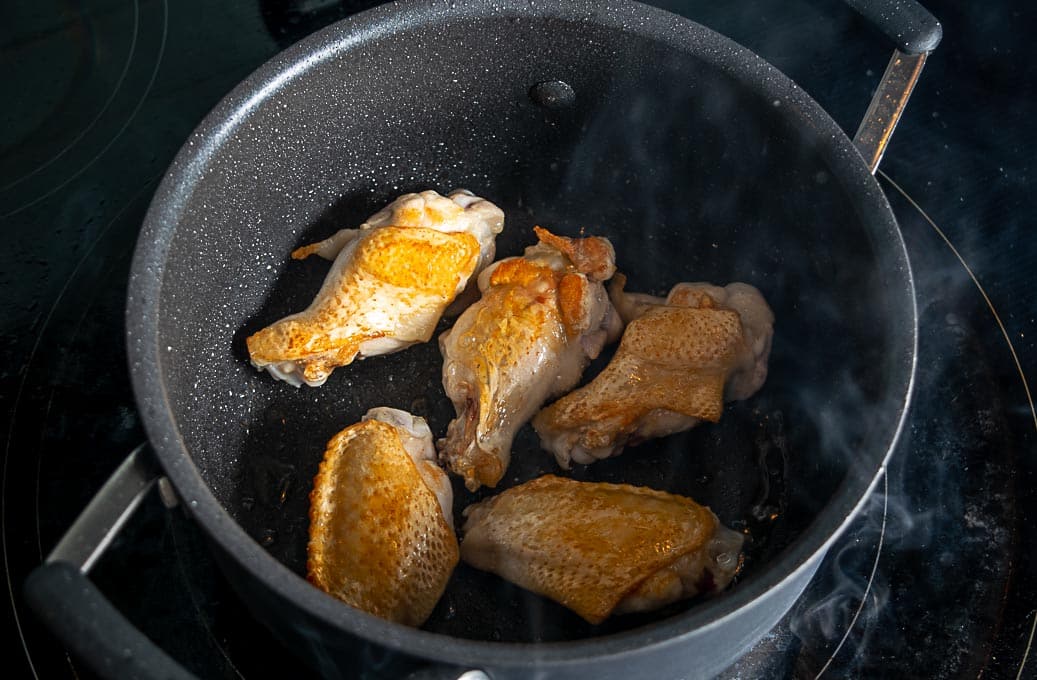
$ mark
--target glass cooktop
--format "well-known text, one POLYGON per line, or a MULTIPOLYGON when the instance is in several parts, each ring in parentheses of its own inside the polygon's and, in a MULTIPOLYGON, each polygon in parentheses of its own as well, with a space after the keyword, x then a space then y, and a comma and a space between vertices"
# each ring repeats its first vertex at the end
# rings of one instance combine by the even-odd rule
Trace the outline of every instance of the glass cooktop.
MULTIPOLYGON (((727 678, 902 677, 1035 677, 1034 634, 1037 623, 1037 569, 1033 517, 1037 510, 1036 422, 1024 378, 1035 366, 1037 239, 1033 193, 1037 66, 1030 40, 1037 26, 1033 3, 930 2, 926 5, 944 23, 944 41, 930 59, 881 167, 881 181, 902 227, 916 276, 921 328, 916 396, 902 441, 865 511, 831 550, 810 587, 779 625, 721 676, 727 678)), ((43 0, 7 3, 0 11, 3 101, 0 132, 0 223, 5 245, 0 260, 0 401, 3 405, 2 544, 7 590, 2 621, 9 677, 92 677, 88 670, 38 625, 20 597, 21 584, 128 451, 144 440, 125 362, 123 315, 129 262, 144 213, 164 170, 196 124, 233 85, 278 51, 323 26, 377 2, 291 1, 106 0, 90 3, 43 0)), ((311 672, 252 618, 219 572, 199 530, 181 510, 169 512, 152 495, 95 569, 92 576, 120 609, 158 644, 201 678, 305 677, 311 672)), ((848 9, 835 2, 750 0, 728 3, 656 2, 735 39, 792 77, 852 133, 890 56, 886 42, 848 9)), ((380 677, 377 662, 358 658, 356 677, 380 677)))

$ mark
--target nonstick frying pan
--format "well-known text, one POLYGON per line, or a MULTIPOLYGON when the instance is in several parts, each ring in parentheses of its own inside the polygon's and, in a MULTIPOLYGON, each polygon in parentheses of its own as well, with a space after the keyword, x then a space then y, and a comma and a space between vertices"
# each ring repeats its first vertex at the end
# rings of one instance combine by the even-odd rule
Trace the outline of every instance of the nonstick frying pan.
MULTIPOLYGON (((910 267, 896 222, 872 173, 926 53, 939 41, 939 24, 913 3, 854 3, 898 41, 899 48, 855 143, 794 83, 753 54, 700 25, 632 2, 473 2, 404 2, 366 12, 305 39, 261 68, 224 99, 188 140, 156 193, 138 243, 127 306, 130 367, 151 450, 132 454, 26 586, 40 617, 96 669, 110 675, 182 676, 184 670, 124 622, 83 575, 141 492, 160 476, 165 499, 178 502, 201 525, 230 581, 258 618, 325 676, 347 675, 363 665, 393 678, 413 670, 480 669, 492 676, 627 677, 649 667, 653 676, 711 675, 725 667, 776 623, 803 590, 830 545, 877 482, 899 433, 910 396, 916 352, 916 316, 910 267), (770 376, 758 396, 727 408, 721 422, 634 448, 614 459, 573 471, 576 478, 639 484, 692 496, 750 537, 739 581, 723 595, 590 626, 559 606, 461 564, 425 629, 413 630, 372 617, 328 597, 303 580, 309 487, 328 438, 374 406, 402 407, 424 416, 438 435, 454 413, 440 385, 441 358, 434 342, 339 369, 321 389, 294 389, 250 368, 244 337, 310 301, 327 267, 287 259, 291 249, 356 224, 401 193, 429 188, 445 192, 461 186, 491 199, 506 211, 497 255, 519 254, 537 223, 569 236, 583 231, 611 238, 630 290, 661 293, 679 281, 750 282, 764 292, 777 317, 770 376)), ((528 428, 518 437, 503 488, 557 469, 528 428)), ((490 492, 469 494, 457 483, 455 513, 490 492)))

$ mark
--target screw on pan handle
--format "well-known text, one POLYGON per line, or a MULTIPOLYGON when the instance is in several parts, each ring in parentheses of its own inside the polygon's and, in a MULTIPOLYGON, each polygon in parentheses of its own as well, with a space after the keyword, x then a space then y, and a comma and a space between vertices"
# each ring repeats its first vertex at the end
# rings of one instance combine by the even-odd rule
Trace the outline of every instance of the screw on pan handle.
POLYGON ((895 128, 920 75, 928 54, 937 47, 942 37, 942 28, 937 19, 918 3, 911 0, 843 0, 871 22, 895 44, 896 48, 858 129, 853 140, 872 173, 876 171, 895 128))
POLYGON ((112 605, 87 575, 90 568, 134 511, 146 493, 160 480, 161 472, 143 446, 134 450, 113 474, 77 519, 45 561, 30 574, 24 586, 25 599, 41 621, 79 658, 101 677, 192 680, 193 676, 145 636, 112 605))

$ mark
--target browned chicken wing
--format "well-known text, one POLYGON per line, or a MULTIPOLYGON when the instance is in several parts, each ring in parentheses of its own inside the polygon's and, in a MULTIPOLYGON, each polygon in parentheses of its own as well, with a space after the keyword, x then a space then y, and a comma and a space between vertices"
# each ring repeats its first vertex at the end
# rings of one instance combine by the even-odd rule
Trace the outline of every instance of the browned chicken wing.
POLYGON ((613 614, 654 609, 678 600, 726 588, 738 570, 743 536, 721 525, 713 512, 685 497, 625 484, 589 483, 548 475, 510 489, 465 509, 461 558, 474 567, 494 573, 522 587, 561 603, 595 625, 613 614))
POLYGON ((597 355, 608 338, 617 336, 620 324, 602 283, 614 273, 614 252, 607 238, 564 238, 537 227, 538 244, 527 248, 523 256, 504 259, 488 267, 478 278, 482 298, 467 309, 439 340, 444 359, 443 384, 458 413, 440 444, 440 456, 454 472, 464 477, 468 490, 497 485, 509 464, 511 444, 518 429, 532 416, 545 400, 576 385, 589 360, 597 355))
POLYGON ((532 421, 544 448, 552 452, 561 467, 568 469, 571 461, 586 464, 620 453, 626 445, 686 430, 703 420, 715 422, 721 417, 724 400, 745 399, 757 391, 766 378, 774 317, 759 291, 747 284, 735 283, 722 288, 708 284, 679 283, 665 299, 623 292, 624 278, 618 274, 610 290, 615 307, 628 323, 614 358, 594 380, 540 411, 532 421))
POLYGON ((320 386, 335 368, 350 364, 354 359, 390 353, 429 340, 442 314, 474 275, 493 260, 495 237, 503 229, 503 213, 497 206, 466 191, 456 191, 446 198, 433 191, 403 195, 356 229, 346 229, 321 242, 295 250, 291 256, 297 260, 315 254, 334 262, 321 289, 307 310, 288 316, 246 339, 253 366, 293 385, 320 386))
POLYGON ((308 578, 313 584, 348 604, 388 620, 414 626, 422 624, 436 606, 458 561, 458 547, 452 520, 452 489, 445 472, 438 466, 431 433, 424 419, 393 408, 371 408, 364 420, 343 430, 329 442, 310 497, 310 539, 308 545, 308 578))

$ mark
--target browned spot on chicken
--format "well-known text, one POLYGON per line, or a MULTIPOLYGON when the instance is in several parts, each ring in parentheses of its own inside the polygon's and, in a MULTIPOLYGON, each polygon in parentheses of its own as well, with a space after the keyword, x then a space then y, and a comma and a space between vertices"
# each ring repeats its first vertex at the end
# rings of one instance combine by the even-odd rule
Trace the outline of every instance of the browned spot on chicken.
POLYGON ((773 317, 757 290, 743 284, 732 284, 728 289, 680 284, 667 300, 622 293, 622 280, 611 289, 618 310, 629 321, 613 359, 593 381, 543 409, 532 420, 544 447, 553 453, 561 466, 568 469, 571 460, 584 464, 619 453, 626 445, 690 428, 701 421, 716 422, 721 417, 725 398, 746 398, 759 388, 766 374, 773 317), (721 304, 717 298, 727 299, 740 308, 741 312, 721 304))
POLYGON ((310 539, 308 545, 307 578, 316 586, 348 604, 391 621, 418 626, 428 617, 441 595, 458 560, 459 552, 456 537, 443 507, 449 508, 450 498, 439 498, 450 489, 444 473, 427 459, 434 454, 431 435, 424 421, 393 409, 373 409, 392 412, 393 419, 410 419, 418 424, 410 430, 375 418, 349 426, 330 440, 310 495, 310 539))
POLYGON ((595 625, 616 611, 642 611, 695 595, 704 570, 723 588, 735 575, 743 537, 721 526, 711 511, 688 498, 646 488, 621 484, 587 483, 546 475, 466 508, 460 557, 468 563, 559 602, 595 625))
POLYGON ((403 196, 355 230, 343 230, 324 241, 297 249, 292 256, 298 259, 317 254, 335 261, 320 290, 307 310, 288 316, 246 339, 253 365, 293 384, 321 385, 334 368, 349 364, 358 356, 372 356, 392 352, 429 339, 441 315, 474 275, 493 257, 495 236, 502 229, 503 213, 490 203, 465 192, 456 192, 448 198, 429 191, 403 196))
MULTIPOLYGON (((450 330, 441 335, 440 346, 444 357, 443 384, 458 413, 440 444, 441 457, 455 473, 464 476, 468 489, 497 485, 509 465, 511 444, 516 432, 548 398, 574 386, 591 356, 596 356, 608 334, 605 330, 614 316, 602 284, 588 279, 553 243, 589 239, 559 239, 540 228, 541 244, 527 248, 523 257, 505 259, 493 265, 480 281, 483 297, 465 311, 450 330)), ((599 251, 611 253, 611 246, 599 251)))

